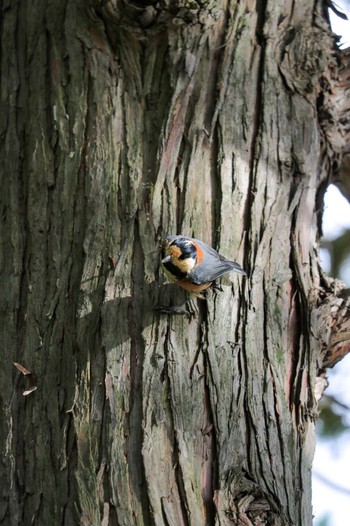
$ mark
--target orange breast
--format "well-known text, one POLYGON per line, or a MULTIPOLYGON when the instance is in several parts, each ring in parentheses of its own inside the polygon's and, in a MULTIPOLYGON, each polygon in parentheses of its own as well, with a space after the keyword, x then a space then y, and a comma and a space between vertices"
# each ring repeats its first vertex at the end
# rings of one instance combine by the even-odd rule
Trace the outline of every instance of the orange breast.
POLYGON ((197 285, 192 283, 185 278, 185 279, 176 282, 176 284, 188 291, 199 292, 206 290, 211 284, 213 282, 204 283, 206 284, 197 285))

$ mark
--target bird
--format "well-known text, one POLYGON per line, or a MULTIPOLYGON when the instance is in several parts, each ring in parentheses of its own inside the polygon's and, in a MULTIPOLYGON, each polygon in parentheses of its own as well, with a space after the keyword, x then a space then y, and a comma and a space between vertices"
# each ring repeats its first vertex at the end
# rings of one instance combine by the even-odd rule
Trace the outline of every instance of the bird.
POLYGON ((202 299, 205 299, 201 293, 210 287, 215 280, 226 273, 233 271, 246 276, 246 273, 238 263, 227 259, 211 247, 200 240, 182 235, 169 235, 163 240, 161 250, 161 260, 164 271, 169 280, 179 286, 198 297, 202 299))

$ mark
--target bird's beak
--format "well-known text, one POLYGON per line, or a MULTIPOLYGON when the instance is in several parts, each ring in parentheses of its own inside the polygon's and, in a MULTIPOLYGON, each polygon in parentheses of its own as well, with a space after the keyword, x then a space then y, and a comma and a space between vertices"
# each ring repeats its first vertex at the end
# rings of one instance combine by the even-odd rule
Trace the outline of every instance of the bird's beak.
POLYGON ((171 258, 171 257, 172 256, 168 255, 166 256, 162 259, 162 263, 164 264, 168 262, 170 262, 171 258))

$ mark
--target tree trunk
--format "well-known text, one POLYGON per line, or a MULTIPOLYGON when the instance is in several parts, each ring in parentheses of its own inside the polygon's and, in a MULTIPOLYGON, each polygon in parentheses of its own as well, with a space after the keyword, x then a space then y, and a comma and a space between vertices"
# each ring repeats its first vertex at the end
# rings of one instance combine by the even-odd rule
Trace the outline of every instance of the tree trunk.
POLYGON ((61 0, 3 1, 1 18, 1 268, 1 335, 2 365, 0 369, 1 524, 134 526, 138 525, 311 525, 311 475, 317 407, 314 395, 316 379, 336 328, 347 315, 345 299, 322 275, 317 258, 317 206, 327 184, 328 171, 323 167, 325 138, 318 124, 317 106, 331 66, 331 40, 321 2, 223 1, 186 2, 177 0, 159 2, 103 1, 61 0), (166 234, 194 235, 243 265, 249 277, 223 277, 220 291, 214 290, 207 301, 197 300, 191 307, 191 316, 164 316, 154 308, 178 300, 179 292, 166 283, 159 264, 159 244, 166 234))

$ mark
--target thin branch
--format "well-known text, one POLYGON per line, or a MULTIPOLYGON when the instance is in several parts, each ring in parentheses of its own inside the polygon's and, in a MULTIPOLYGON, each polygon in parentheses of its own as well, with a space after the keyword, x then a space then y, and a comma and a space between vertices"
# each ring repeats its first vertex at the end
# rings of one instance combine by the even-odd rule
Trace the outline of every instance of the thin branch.
POLYGON ((338 400, 335 396, 327 394, 323 396, 325 397, 324 398, 328 400, 332 403, 347 411, 350 411, 350 406, 338 400))
POLYGON ((326 485, 330 488, 334 490, 342 493, 348 496, 350 496, 350 489, 339 485, 330 480, 325 476, 315 471, 313 471, 313 476, 317 478, 326 485))

